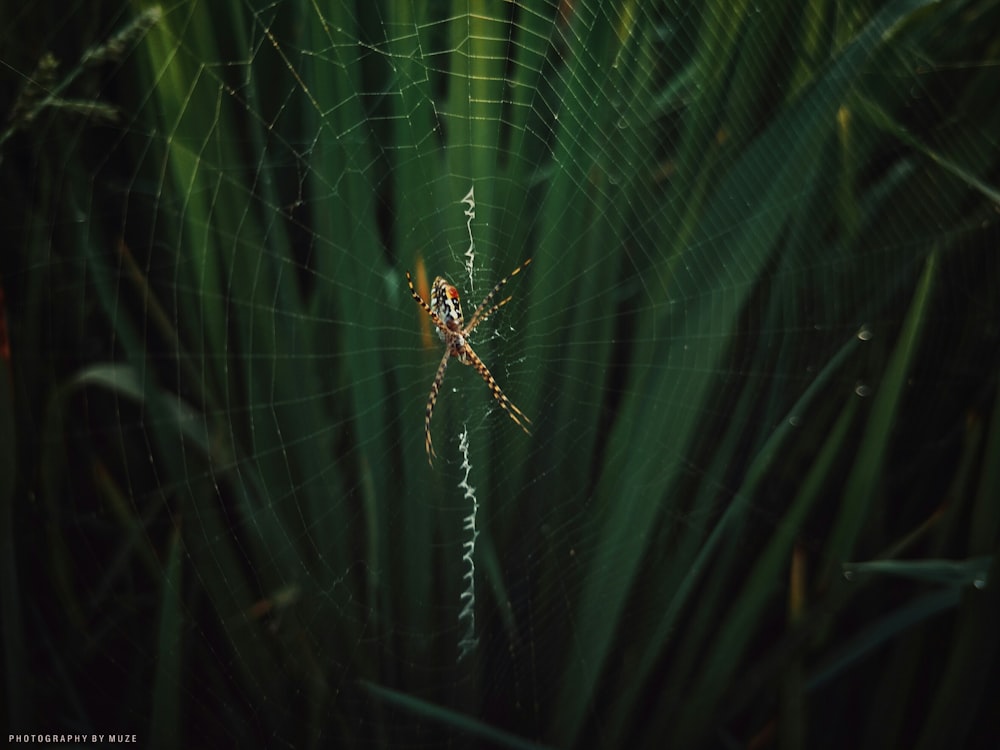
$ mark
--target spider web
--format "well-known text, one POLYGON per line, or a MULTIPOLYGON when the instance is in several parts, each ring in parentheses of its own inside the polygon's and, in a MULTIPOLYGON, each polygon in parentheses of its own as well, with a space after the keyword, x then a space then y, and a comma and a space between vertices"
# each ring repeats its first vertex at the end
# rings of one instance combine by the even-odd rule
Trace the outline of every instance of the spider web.
MULTIPOLYGON (((828 498, 790 521, 830 433, 892 462, 886 493, 924 485, 927 493, 887 526, 892 540, 933 512, 949 479, 970 412, 981 413, 997 361, 995 188, 994 114, 964 111, 946 92, 966 61, 936 37, 907 32, 916 1, 814 16, 734 8, 732 17, 684 3, 272 3, 103 4, 81 31, 86 2, 39 25, 39 11, 21 10, 5 28, 9 123, 0 146, 6 187, 27 180, 3 216, 27 251, 0 271, 11 312, 16 398, 38 444, 36 507, 59 528, 55 553, 17 552, 73 582, 26 609, 28 621, 51 622, 60 611, 95 644, 81 657, 32 652, 37 696, 55 703, 49 720, 27 710, 14 732, 128 732, 169 745, 431 745, 468 736, 500 744, 650 741, 633 723, 649 705, 678 717, 682 677, 743 742, 769 713, 748 698, 728 715, 711 685, 733 683, 694 633, 742 589, 736 557, 755 554, 792 524, 815 567, 876 555, 884 545, 853 535, 828 498), (424 455, 423 413, 443 344, 406 289, 407 270, 424 298, 435 275, 460 288, 466 319, 493 285, 530 257, 533 262, 497 295, 512 299, 474 332, 471 342, 507 396, 533 421, 529 437, 507 418, 473 369, 450 363, 433 418, 435 466, 424 455), (828 45, 775 55, 773 33, 809 28, 828 45), (879 443, 853 414, 891 423, 895 441, 879 443), (882 398, 900 361, 905 405, 882 398), (16 358, 35 339, 53 356, 16 358)), ((831 491, 868 499, 864 474, 840 454, 831 491)), ((782 614, 780 603, 733 663, 760 649, 782 614)), ((679 723, 675 741, 704 736, 705 727, 679 723)))

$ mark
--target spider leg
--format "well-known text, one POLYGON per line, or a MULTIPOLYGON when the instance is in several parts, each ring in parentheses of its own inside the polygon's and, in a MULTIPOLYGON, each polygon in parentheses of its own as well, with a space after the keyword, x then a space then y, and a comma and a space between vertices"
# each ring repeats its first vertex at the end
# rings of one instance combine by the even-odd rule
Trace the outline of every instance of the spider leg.
POLYGON ((477 325, 485 320, 500 308, 508 303, 513 297, 509 296, 493 306, 488 310, 482 314, 476 322, 477 325))
POLYGON ((451 350, 446 348, 445 353, 440 363, 431 388, 425 411, 425 446, 429 463, 433 467, 433 457, 436 457, 432 442, 431 433, 431 421, 436 402, 449 360, 452 355, 451 350))
POLYGON ((502 288, 514 277, 527 267, 532 261, 531 257, 507 276, 500 280, 486 296, 482 301, 475 311, 469 323, 465 329, 465 335, 471 333, 480 322, 497 309, 505 304, 507 299, 489 309, 484 316, 483 310, 496 293, 502 288))
POLYGON ((449 333, 449 330, 430 306, 417 292, 413 285, 410 274, 407 270, 406 275, 408 284, 411 295, 429 316, 438 328, 445 333, 449 333))
POLYGON ((531 434, 527 427, 522 423, 521 419, 531 425, 531 420, 507 398, 485 365, 471 347, 466 344, 465 353, 468 363, 476 370, 486 383, 491 393, 501 407, 516 424, 527 434, 531 434))

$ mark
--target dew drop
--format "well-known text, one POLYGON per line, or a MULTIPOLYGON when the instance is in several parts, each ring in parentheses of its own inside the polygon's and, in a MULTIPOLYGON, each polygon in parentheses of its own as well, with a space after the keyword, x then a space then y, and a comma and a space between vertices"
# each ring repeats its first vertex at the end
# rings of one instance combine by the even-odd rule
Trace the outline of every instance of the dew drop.
POLYGON ((860 397, 866 397, 870 395, 872 391, 871 387, 866 384, 862 382, 858 382, 855 388, 855 394, 860 397))
POLYGON ((868 327, 867 325, 863 325, 858 331, 856 335, 859 340, 864 341, 868 341, 872 339, 873 335, 872 331, 868 327))

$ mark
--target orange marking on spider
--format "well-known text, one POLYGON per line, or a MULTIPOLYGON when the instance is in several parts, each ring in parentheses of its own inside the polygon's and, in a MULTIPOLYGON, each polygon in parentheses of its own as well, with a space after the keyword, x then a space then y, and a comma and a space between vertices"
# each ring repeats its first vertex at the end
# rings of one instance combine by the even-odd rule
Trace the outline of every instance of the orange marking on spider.
POLYGON ((498 291, 532 262, 530 258, 497 283, 475 310, 469 323, 465 325, 458 289, 441 276, 435 278, 431 290, 429 303, 422 298, 415 289, 409 271, 406 275, 411 295, 429 317, 437 329, 439 337, 446 345, 444 354, 439 364, 425 410, 425 447, 431 466, 435 456, 430 429, 433 412, 449 360, 454 357, 464 364, 472 366, 486 383, 491 394, 508 416, 527 434, 531 434, 524 423, 531 424, 531 420, 508 399, 487 368, 469 344, 468 339, 477 326, 510 301, 511 295, 491 306, 487 306, 498 291))

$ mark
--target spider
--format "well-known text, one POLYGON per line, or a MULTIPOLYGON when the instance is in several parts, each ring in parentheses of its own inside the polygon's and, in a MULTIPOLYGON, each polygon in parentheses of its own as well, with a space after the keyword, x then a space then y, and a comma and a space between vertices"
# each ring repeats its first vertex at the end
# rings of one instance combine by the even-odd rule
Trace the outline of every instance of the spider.
POLYGON ((425 412, 425 445, 430 465, 436 455, 432 442, 430 425, 437 398, 450 358, 455 357, 463 364, 472 366, 485 381, 492 395, 511 419, 530 436, 530 432, 523 422, 532 423, 506 396, 487 368, 469 344, 468 338, 475 328, 510 300, 510 296, 486 309, 487 305, 497 292, 532 262, 530 258, 498 282, 477 307, 469 323, 465 325, 458 289, 440 275, 433 281, 430 305, 416 292, 409 272, 406 273, 410 293, 436 326, 439 338, 446 344, 446 349, 438 367, 430 392, 425 412))

